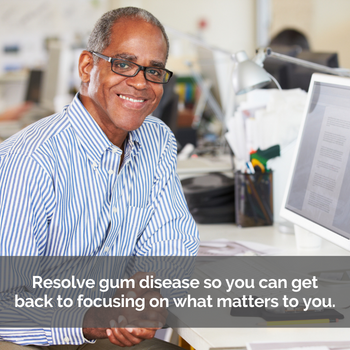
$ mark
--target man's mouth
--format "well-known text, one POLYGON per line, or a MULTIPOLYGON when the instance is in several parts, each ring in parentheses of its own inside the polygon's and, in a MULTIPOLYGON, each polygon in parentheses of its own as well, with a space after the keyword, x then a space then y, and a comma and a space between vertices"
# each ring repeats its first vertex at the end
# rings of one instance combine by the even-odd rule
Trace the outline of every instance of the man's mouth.
POLYGON ((123 99, 126 100, 133 102, 136 102, 141 103, 145 101, 144 99, 132 99, 134 98, 127 97, 123 95, 119 94, 118 96, 123 99))

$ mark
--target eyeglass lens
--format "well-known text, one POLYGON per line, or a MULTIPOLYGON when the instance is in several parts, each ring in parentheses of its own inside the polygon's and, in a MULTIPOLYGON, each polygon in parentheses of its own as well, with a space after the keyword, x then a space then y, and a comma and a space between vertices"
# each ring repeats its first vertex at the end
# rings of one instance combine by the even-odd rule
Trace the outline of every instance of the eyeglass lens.
MULTIPOLYGON (((121 60, 114 60, 113 63, 112 69, 115 73, 127 76, 131 76, 135 75, 135 74, 139 68, 137 65, 132 63, 132 62, 121 60)), ((169 81, 170 75, 166 70, 159 68, 151 67, 147 67, 145 70, 145 75, 147 80, 153 82, 164 83, 169 81)))

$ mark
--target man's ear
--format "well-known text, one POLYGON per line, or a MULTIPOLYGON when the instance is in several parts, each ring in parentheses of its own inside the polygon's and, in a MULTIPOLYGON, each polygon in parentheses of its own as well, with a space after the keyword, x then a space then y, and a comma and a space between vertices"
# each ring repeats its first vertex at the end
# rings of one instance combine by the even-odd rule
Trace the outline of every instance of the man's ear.
POLYGON ((84 50, 81 54, 79 58, 79 75, 82 82, 83 83, 88 83, 90 80, 90 74, 94 64, 93 59, 93 55, 88 51, 84 50))

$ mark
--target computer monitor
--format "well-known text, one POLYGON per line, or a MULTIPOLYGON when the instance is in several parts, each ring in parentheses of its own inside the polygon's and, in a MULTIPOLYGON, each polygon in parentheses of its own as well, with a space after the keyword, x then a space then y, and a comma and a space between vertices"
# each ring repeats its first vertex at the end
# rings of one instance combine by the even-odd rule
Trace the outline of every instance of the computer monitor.
MULTIPOLYGON (((310 81, 312 74, 318 71, 298 65, 293 65, 292 70, 288 73, 290 73, 289 80, 289 89, 300 88, 304 90, 304 91, 308 91, 310 81)), ((339 67, 338 61, 338 57, 337 53, 328 53, 305 51, 301 51, 296 57, 303 60, 323 65, 328 67, 335 68, 339 67)))
POLYGON ((35 103, 39 103, 40 101, 42 85, 43 71, 38 69, 34 69, 29 72, 29 76, 26 93, 25 100, 26 101, 34 102, 35 103))
MULTIPOLYGON (((292 75, 294 66, 296 66, 291 63, 267 56, 264 62, 264 69, 269 73, 275 77, 279 83, 282 89, 290 89, 290 79, 292 75)), ((270 48, 275 52, 293 57, 295 57, 300 53, 301 49, 300 47, 295 45, 293 46, 282 45, 274 46, 270 45, 270 48)), ((275 89, 277 85, 273 82, 270 82, 265 88, 271 88, 275 89)))
POLYGON ((210 81, 211 87, 211 91, 216 100, 221 107, 221 102, 220 87, 217 73, 216 68, 216 62, 213 51, 203 47, 198 46, 197 49, 198 58, 198 62, 200 69, 200 73, 203 79, 210 81))
MULTIPOLYGON (((317 70, 279 60, 273 57, 267 57, 264 63, 264 69, 277 79, 283 89, 291 89, 300 88, 305 91, 308 91, 309 86, 312 74, 317 72, 317 70)), ((339 68, 337 53, 327 53, 307 51, 301 51, 299 46, 271 46, 272 51, 289 56, 333 68, 339 68)), ((275 84, 271 82, 266 88, 276 88, 275 84)))
POLYGON ((350 251, 350 114, 350 79, 341 77, 319 74, 314 74, 311 80, 306 107, 293 162, 281 210, 281 216, 295 224, 328 240, 350 251))
POLYGON ((40 103, 43 107, 54 111, 55 109, 54 101, 56 96, 58 92, 58 83, 60 78, 60 74, 64 74, 60 66, 61 60, 61 47, 59 43, 51 42, 48 48, 48 62, 45 71, 42 83, 42 88, 40 98, 40 103))

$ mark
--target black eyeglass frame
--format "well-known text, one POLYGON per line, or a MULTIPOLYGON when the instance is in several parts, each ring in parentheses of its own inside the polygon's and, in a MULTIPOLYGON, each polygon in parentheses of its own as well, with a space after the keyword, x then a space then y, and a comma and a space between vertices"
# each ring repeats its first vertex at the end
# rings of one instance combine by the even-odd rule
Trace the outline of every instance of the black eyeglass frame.
POLYGON ((89 51, 90 53, 111 63, 111 69, 113 73, 123 76, 128 77, 134 77, 141 71, 143 71, 145 79, 153 83, 160 84, 165 84, 169 82, 173 74, 174 73, 164 68, 156 67, 147 67, 139 65, 134 62, 122 59, 117 58, 113 58, 94 51, 89 51), (132 75, 127 75, 115 72, 113 69, 113 62, 117 60, 130 63, 137 66, 138 68, 136 72, 132 75), (146 75, 146 69, 150 69, 149 68, 157 69, 161 69, 165 71, 169 74, 169 79, 165 82, 156 82, 148 79, 146 75))

